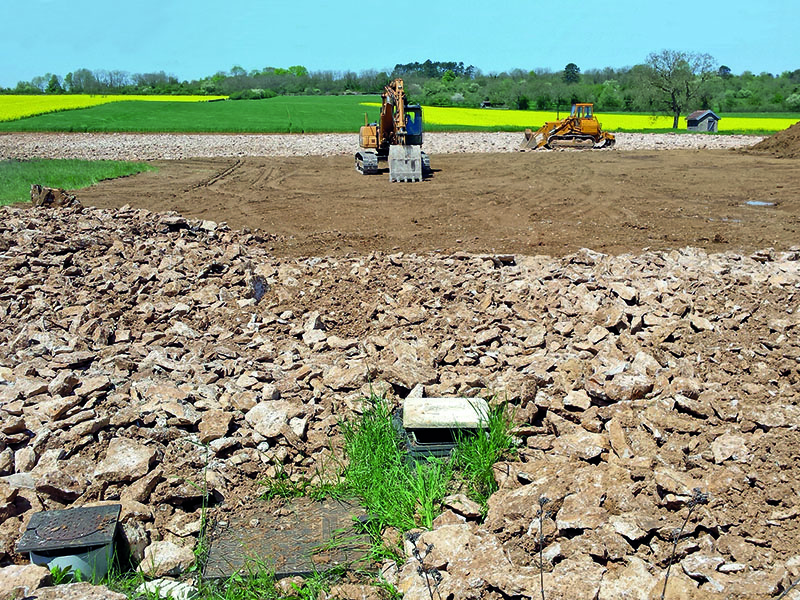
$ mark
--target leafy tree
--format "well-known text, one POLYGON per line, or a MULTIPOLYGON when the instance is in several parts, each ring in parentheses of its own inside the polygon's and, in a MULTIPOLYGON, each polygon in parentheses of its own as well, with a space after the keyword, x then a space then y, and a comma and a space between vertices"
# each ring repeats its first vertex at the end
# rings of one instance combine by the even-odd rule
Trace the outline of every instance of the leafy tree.
POLYGON ((93 93, 100 90, 100 86, 97 78, 92 72, 84 68, 75 70, 73 73, 71 91, 72 93, 93 93))
POLYGON ((12 91, 12 93, 17 94, 36 94, 41 93, 41 89, 40 89, 31 82, 19 81, 16 86, 12 91))
POLYGON ((688 107, 691 101, 698 96, 703 88, 715 73, 714 68, 715 61, 710 55, 670 50, 663 50, 658 53, 652 53, 647 57, 644 83, 654 95, 653 99, 656 106, 673 116, 673 129, 677 129, 681 112, 688 107))
POLYGON ((563 74, 563 81, 568 84, 572 84, 580 82, 580 68, 574 63, 570 62, 565 66, 563 74))
POLYGON ((800 93, 794 93, 785 99, 785 103, 788 108, 793 111, 800 110, 800 93))
POLYGON ((718 70, 718 75, 723 79, 730 79, 732 76, 731 70, 728 66, 724 65, 721 65, 718 70))
POLYGON ((46 87, 45 92, 48 94, 63 94, 64 90, 61 84, 57 75, 53 74, 50 78, 46 87))
POLYGON ((598 104, 605 110, 611 110, 618 109, 623 106, 624 101, 618 89, 618 82, 615 80, 607 80, 602 85, 602 90, 598 98, 598 104))

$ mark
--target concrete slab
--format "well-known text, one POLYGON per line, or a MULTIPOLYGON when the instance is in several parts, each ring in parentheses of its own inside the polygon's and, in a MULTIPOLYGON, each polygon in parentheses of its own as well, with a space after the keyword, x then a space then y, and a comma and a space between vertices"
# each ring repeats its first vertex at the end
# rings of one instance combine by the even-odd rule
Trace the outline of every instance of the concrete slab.
POLYGON ((403 428, 408 429, 474 429, 486 427, 489 410, 487 402, 480 398, 455 398, 407 398, 403 405, 403 428))
MULTIPOLYGON (((226 578, 235 573, 246 571, 254 562, 264 564, 274 571, 276 578, 322 572, 363 560, 369 548, 369 536, 354 529, 354 519, 366 517, 366 511, 358 504, 328 499, 319 502, 308 498, 294 498, 277 509, 265 502, 263 507, 254 506, 216 523, 211 532, 209 553, 204 572, 206 578, 226 578)), ((359 564, 363 569, 369 565, 359 564)))

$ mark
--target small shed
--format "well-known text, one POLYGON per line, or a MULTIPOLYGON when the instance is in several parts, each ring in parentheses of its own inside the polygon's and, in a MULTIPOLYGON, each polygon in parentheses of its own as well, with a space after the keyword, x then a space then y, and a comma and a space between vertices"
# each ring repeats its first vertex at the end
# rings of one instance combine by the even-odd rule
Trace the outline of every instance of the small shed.
POLYGON ((687 118, 687 130, 692 131, 713 132, 717 132, 718 128, 718 122, 720 117, 710 110, 699 110, 690 114, 687 118))

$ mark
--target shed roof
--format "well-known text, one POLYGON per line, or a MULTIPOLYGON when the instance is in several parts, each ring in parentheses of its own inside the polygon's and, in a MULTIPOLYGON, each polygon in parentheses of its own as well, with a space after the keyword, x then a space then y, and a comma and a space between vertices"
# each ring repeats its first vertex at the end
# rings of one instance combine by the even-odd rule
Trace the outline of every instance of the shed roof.
POLYGON ((703 118, 712 117, 717 120, 722 119, 711 110, 699 110, 690 114, 687 118, 687 120, 695 120, 699 121, 705 119, 703 118))

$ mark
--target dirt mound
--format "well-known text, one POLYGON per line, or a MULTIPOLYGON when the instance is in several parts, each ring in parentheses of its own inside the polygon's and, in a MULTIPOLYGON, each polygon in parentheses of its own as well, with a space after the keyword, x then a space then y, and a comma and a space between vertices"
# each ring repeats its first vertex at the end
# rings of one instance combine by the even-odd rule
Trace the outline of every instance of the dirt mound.
POLYGON ((787 129, 780 131, 756 144, 746 151, 748 152, 767 153, 780 158, 796 158, 800 157, 800 121, 787 129))
POLYGON ((414 392, 434 396, 493 396, 510 402, 519 425, 517 460, 496 464, 495 475, 501 489, 490 500, 486 521, 467 520, 451 509, 433 528, 406 544, 406 565, 399 565, 398 587, 412 600, 431 597, 409 544, 433 551, 425 566, 436 570, 442 598, 539 597, 539 542, 544 541, 544 578, 549 598, 621 597, 619 590, 637 587, 637 597, 648 597, 663 579, 678 531, 697 491, 711 499, 693 511, 675 551, 674 582, 691 598, 771 598, 799 575, 800 505, 794 476, 800 466, 800 252, 708 253, 694 248, 614 257, 584 249, 559 259, 458 252, 420 255, 378 253, 350 257, 275 258, 270 235, 234 231, 218 223, 132 209, 0 209, 0 565, 21 560, 12 547, 33 512, 99 501, 120 501, 124 534, 139 560, 170 548, 186 552, 191 563, 201 524, 202 481, 213 495, 211 510, 222 514, 249 506, 264 489, 258 482, 285 472, 291 478, 319 476, 320 466, 335 464, 341 445, 340 420, 360 410, 365 394, 384 393, 394 403, 414 392), (538 499, 550 498, 539 536, 538 499))

